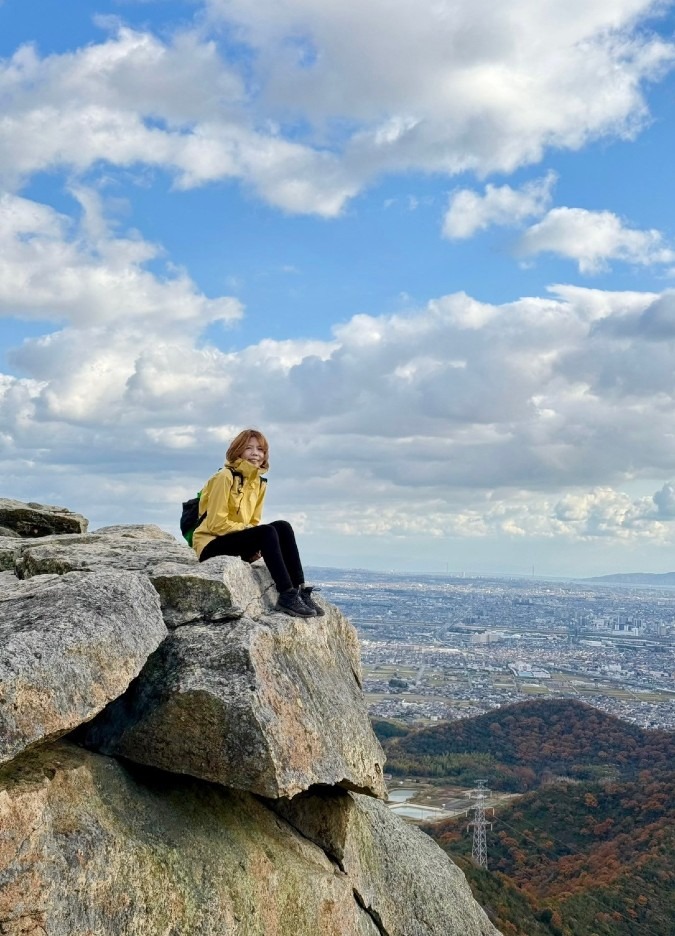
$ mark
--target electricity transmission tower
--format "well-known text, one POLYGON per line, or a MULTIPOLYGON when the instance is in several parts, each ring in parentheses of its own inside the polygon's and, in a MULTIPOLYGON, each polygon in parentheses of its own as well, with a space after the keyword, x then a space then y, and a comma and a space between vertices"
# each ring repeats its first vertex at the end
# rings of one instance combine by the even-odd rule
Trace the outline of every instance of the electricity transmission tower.
POLYGON ((492 828, 492 823, 486 821, 485 804, 491 792, 486 786, 487 780, 476 780, 477 786, 466 793, 475 803, 467 812, 473 810, 474 817, 472 821, 468 823, 467 829, 473 828, 472 859, 477 866, 487 870, 487 858, 486 827, 492 828))

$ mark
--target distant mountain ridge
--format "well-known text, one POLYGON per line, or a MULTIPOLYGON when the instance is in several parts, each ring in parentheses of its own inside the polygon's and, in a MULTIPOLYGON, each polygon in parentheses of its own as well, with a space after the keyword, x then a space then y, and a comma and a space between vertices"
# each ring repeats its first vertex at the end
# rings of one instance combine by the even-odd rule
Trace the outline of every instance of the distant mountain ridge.
POLYGON ((633 573, 618 573, 592 577, 584 579, 583 581, 596 582, 602 582, 610 584, 642 585, 668 587, 675 587, 675 572, 659 573, 644 573, 637 572, 633 573))

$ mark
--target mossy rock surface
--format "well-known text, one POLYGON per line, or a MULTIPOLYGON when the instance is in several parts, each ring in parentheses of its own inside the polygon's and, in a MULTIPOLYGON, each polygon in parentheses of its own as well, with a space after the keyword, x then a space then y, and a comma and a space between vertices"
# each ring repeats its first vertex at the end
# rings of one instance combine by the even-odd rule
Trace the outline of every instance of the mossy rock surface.
POLYGON ((350 881, 317 846, 309 842, 254 797, 164 773, 124 767, 112 759, 93 754, 63 742, 25 757, 0 773, 0 931, 5 936, 36 933, 57 936, 251 936, 380 936, 370 916, 356 901, 350 881))

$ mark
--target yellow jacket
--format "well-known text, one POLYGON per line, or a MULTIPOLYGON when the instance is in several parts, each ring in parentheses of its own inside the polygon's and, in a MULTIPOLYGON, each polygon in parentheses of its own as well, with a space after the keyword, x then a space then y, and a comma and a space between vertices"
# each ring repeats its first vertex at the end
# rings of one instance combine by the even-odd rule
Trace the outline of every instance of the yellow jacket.
POLYGON ((208 480, 201 492, 199 504, 199 515, 208 514, 195 531, 193 537, 193 547, 199 556, 206 545, 216 537, 258 525, 262 516, 262 508, 266 490, 266 480, 262 478, 260 469, 244 459, 239 459, 232 464, 226 464, 226 470, 222 469, 208 480))

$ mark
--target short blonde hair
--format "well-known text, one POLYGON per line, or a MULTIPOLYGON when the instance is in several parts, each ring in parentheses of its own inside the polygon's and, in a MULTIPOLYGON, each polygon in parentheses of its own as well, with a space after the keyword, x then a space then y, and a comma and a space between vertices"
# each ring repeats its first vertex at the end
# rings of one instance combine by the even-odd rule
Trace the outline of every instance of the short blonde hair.
POLYGON ((232 464, 242 457, 244 451, 252 438, 256 439, 258 443, 264 451, 264 457, 261 469, 266 471, 269 467, 269 445, 267 440, 261 432, 255 429, 245 429, 240 432, 232 441, 226 453, 226 462, 232 464))

